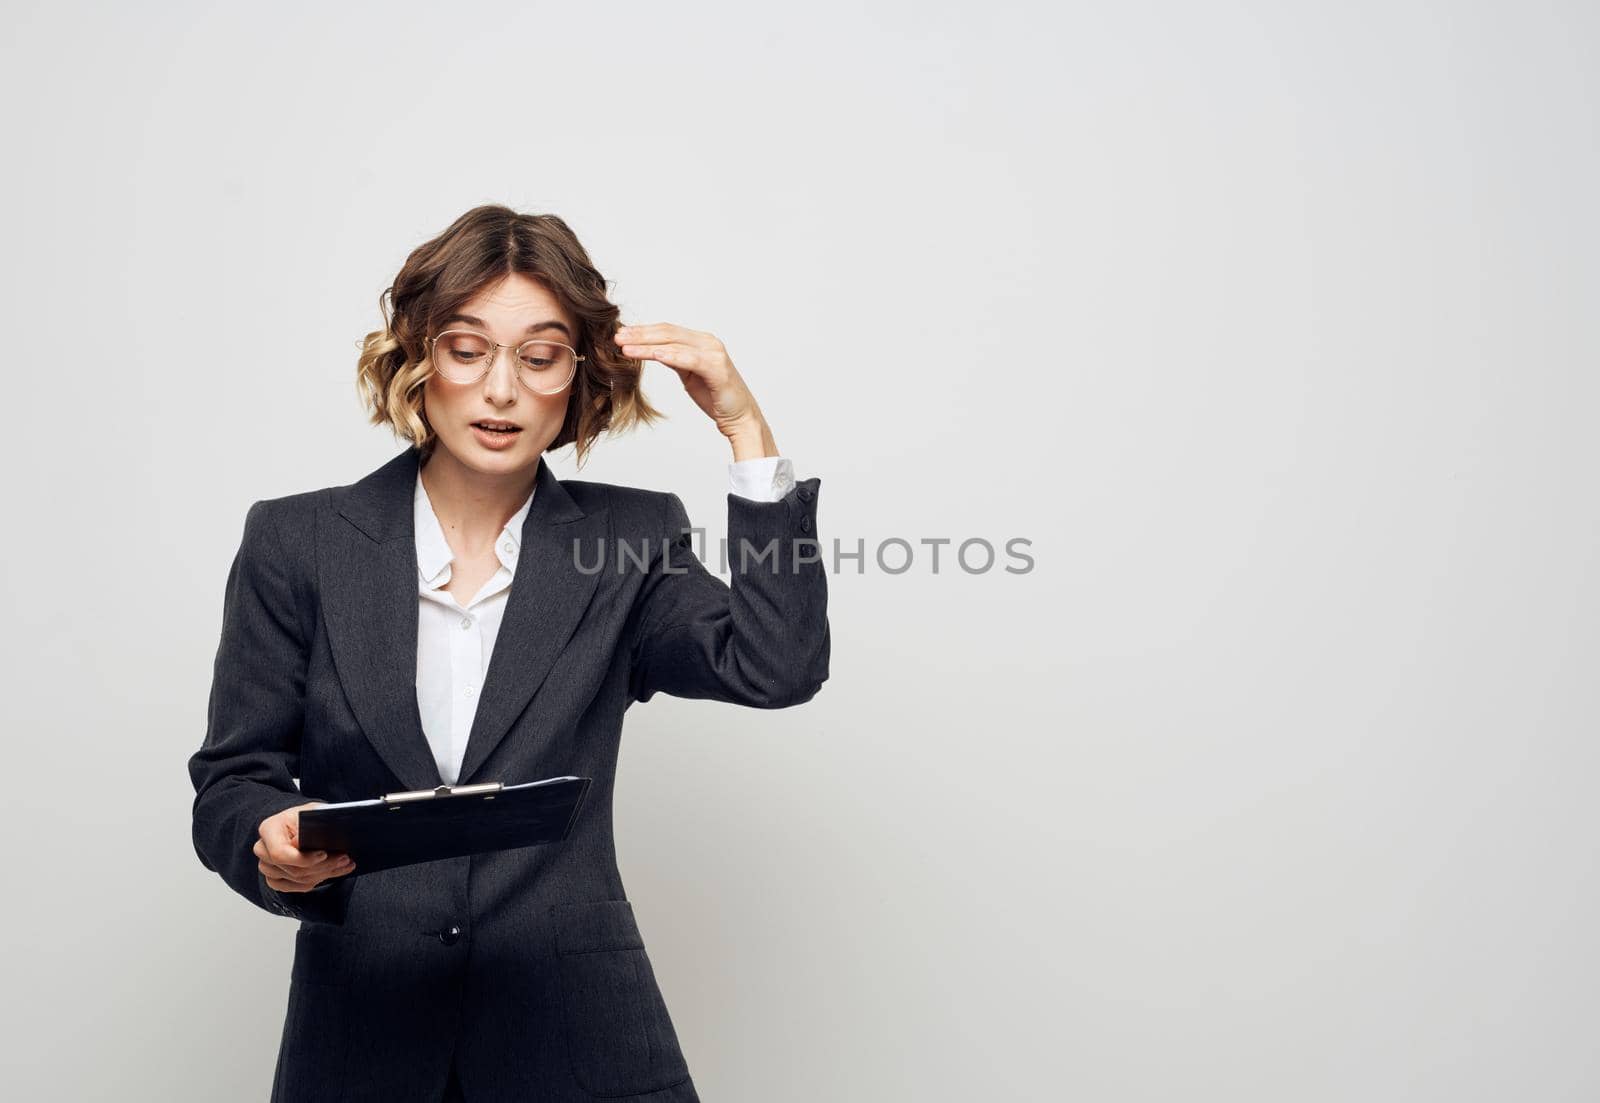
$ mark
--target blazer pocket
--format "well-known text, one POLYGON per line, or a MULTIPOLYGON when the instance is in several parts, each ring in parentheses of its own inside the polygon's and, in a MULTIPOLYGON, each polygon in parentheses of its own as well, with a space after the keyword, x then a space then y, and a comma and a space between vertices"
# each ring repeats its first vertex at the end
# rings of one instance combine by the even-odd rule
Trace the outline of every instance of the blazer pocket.
POLYGON ((686 1063, 628 900, 614 900, 551 905, 562 994, 562 1009, 571 1071, 579 1086, 596 1097, 625 1096, 659 1091, 688 1079, 686 1063))
POLYGON ((339 931, 313 924, 296 932, 294 958, 287 1006, 280 1043, 273 1099, 286 1101, 343 1099, 345 1063, 355 1009, 348 1007, 349 946, 339 931))
POLYGON ((347 974, 346 965, 347 952, 342 931, 322 925, 309 924, 296 931, 291 977, 292 983, 335 986, 342 985, 347 974))

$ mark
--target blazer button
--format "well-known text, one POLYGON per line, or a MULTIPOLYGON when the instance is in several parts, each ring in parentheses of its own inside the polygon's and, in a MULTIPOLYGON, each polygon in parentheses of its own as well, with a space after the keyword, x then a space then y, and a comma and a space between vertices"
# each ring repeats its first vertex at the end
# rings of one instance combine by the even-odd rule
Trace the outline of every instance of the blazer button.
POLYGON ((459 927, 453 925, 447 928, 442 929, 438 932, 438 936, 441 942, 446 945, 454 945, 459 939, 461 932, 459 927))
POLYGON ((811 531, 812 523, 809 515, 801 517, 800 526, 802 530, 807 532, 811 531))
POLYGON ((812 492, 809 487, 801 486, 799 490, 799 497, 805 501, 810 501, 813 497, 812 492))

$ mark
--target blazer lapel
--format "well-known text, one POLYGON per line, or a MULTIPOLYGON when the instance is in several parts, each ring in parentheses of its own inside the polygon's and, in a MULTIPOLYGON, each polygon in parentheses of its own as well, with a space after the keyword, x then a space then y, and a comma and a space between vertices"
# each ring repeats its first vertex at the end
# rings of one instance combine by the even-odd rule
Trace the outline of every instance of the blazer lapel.
MULTIPOLYGON (((422 725, 416 698, 418 614, 418 573, 412 503, 420 455, 413 446, 348 488, 337 506, 343 519, 318 549, 323 605, 335 668, 355 716, 380 757, 407 789, 432 789, 443 783, 422 725)), ((581 540, 586 547, 605 534, 606 510, 585 513, 574 501, 541 456, 533 501, 523 525, 521 552, 471 731, 458 783, 467 784, 530 701, 580 621, 598 583, 598 574, 578 571, 572 541, 581 540)))
MULTIPOLYGON (((340 516, 318 548, 322 604, 335 668, 350 707, 375 750, 406 789, 430 789, 443 784, 422 727, 415 691, 418 612, 418 571, 411 506, 419 457, 417 449, 410 448, 346 489, 337 501, 340 516)), ((357 794, 358 800, 377 794, 357 794)))

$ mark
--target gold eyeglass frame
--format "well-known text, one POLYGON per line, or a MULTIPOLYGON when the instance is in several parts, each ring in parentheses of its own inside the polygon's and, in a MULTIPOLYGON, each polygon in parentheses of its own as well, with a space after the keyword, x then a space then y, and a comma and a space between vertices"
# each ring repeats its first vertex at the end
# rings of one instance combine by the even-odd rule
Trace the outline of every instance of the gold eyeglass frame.
POLYGON ((564 343, 541 338, 531 338, 514 346, 494 342, 477 330, 452 329, 424 339, 434 371, 450 382, 465 386, 480 382, 492 370, 500 349, 509 348, 515 352, 530 343, 555 345, 567 349, 573 356, 572 370, 559 386, 550 391, 541 391, 529 385, 523 377, 522 366, 518 363, 515 374, 518 382, 532 393, 543 395, 557 394, 569 386, 576 376, 579 363, 587 357, 577 353, 575 349, 564 343), (481 372, 472 380, 464 381, 453 379, 441 371, 435 357, 437 340, 450 333, 462 333, 481 338, 491 344, 492 349, 481 372))

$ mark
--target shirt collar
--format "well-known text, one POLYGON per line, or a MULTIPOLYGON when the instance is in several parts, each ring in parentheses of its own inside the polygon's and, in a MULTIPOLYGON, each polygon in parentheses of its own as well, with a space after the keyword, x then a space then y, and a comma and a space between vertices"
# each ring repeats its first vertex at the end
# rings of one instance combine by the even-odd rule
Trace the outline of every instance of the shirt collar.
MULTIPOLYGON (((419 575, 422 582, 433 589, 449 580, 448 569, 454 557, 424 487, 419 467, 414 490, 414 528, 419 575)), ((517 558, 520 552, 521 532, 535 493, 531 489, 528 497, 514 515, 506 522, 495 544, 496 554, 504 568, 514 574, 517 558)))

